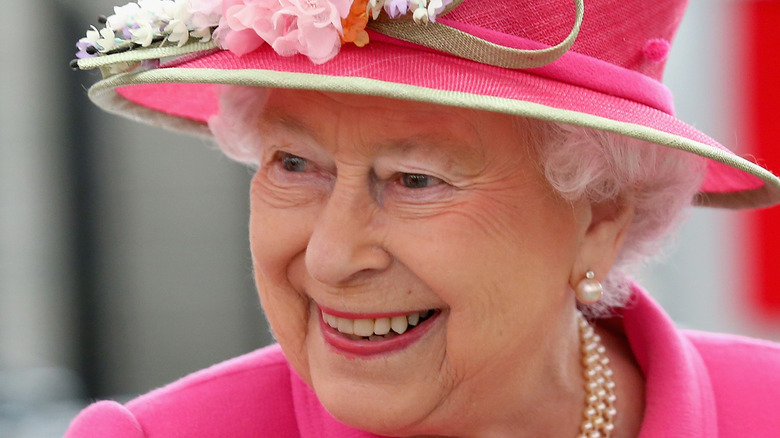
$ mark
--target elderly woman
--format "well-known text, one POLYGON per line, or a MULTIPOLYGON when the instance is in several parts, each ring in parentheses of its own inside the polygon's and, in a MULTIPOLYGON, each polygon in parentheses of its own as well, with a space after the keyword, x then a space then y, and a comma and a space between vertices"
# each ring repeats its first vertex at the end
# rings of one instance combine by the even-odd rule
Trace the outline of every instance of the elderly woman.
POLYGON ((79 42, 80 69, 100 68, 105 78, 90 89, 90 97, 104 109, 173 129, 214 136, 226 155, 257 168, 251 187, 250 240, 259 295, 278 344, 202 371, 126 404, 98 401, 75 419, 66 437, 365 437, 378 436, 524 437, 769 437, 780 432, 780 347, 769 343, 679 330, 628 274, 656 251, 689 204, 751 208, 780 202, 780 179, 672 117, 671 95, 659 82, 669 45, 685 6, 682 0, 495 0, 210 0, 140 1, 122 7, 79 42))

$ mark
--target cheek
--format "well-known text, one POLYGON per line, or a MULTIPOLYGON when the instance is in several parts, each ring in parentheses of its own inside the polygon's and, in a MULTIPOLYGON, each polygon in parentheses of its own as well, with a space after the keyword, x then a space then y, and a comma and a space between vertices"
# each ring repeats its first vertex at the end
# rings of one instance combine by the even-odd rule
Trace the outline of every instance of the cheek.
POLYGON ((308 299, 296 288, 296 284, 302 284, 294 276, 301 271, 293 267, 302 263, 310 232, 309 221, 304 218, 314 216, 297 208, 281 209, 268 205, 253 187, 251 199, 250 242, 256 284, 263 308, 276 338, 290 361, 302 376, 308 376, 308 366, 304 347, 307 333, 309 309, 308 299))
POLYGON ((450 212, 391 233, 393 240, 403 236, 407 245, 397 244, 395 253, 450 309, 450 323, 447 330, 447 349, 452 375, 467 375, 475 371, 484 358, 515 354, 514 346, 520 349, 534 348, 532 333, 545 325, 544 319, 554 312, 561 312, 568 304, 566 291, 569 276, 576 254, 578 230, 569 205, 536 193, 520 197, 518 191, 475 197, 461 204, 450 212), (409 245, 410 242, 425 242, 425 246, 409 245))
MULTIPOLYGON (((407 244, 398 244, 394 252, 402 259, 416 258, 409 266, 420 271, 419 275, 446 282, 454 278, 466 287, 501 290, 514 283, 513 289, 520 293, 524 292, 524 285, 533 286, 541 295, 546 291, 565 290, 571 268, 576 257, 580 231, 570 205, 535 193, 523 197, 512 191, 505 193, 496 192, 488 196, 475 196, 462 202, 445 214, 411 224, 402 230, 398 229, 389 234, 393 240, 403 239, 407 244)), ((453 288, 451 283, 442 293, 453 288)))

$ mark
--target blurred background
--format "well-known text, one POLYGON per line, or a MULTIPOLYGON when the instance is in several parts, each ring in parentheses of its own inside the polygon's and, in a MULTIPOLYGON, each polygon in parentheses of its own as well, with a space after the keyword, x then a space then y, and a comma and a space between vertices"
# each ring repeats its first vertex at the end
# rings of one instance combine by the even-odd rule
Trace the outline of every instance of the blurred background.
MULTIPOLYGON (((155 128, 138 129, 135 124, 100 112, 86 99, 86 87, 97 79, 96 74, 69 71, 75 43, 100 14, 111 15, 115 0, 30 0, 5 2, 0 20, 3 31, 0 106, 0 438, 60 437, 72 417, 91 400, 103 398, 127 399, 201 368, 272 342, 253 287, 247 236, 249 170, 226 159, 209 142, 173 135, 155 128)), ((743 213, 698 209, 676 236, 665 259, 644 274, 642 282, 681 326, 780 340, 780 266, 770 252, 778 249, 777 213, 743 213)), ((665 81, 675 94, 678 116, 736 150, 768 159, 773 154, 764 122, 775 117, 780 87, 766 72, 779 67, 755 61, 780 58, 778 38, 762 40, 755 20, 780 19, 779 1, 693 0, 669 59, 665 81)))

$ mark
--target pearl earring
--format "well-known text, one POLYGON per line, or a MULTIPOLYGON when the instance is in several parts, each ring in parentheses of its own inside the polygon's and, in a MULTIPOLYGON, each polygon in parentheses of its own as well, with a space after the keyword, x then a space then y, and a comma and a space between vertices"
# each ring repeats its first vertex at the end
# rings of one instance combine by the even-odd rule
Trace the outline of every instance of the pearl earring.
POLYGON ((588 270, 585 275, 585 278, 580 281, 576 286, 575 293, 577 301, 585 305, 593 304, 599 301, 603 294, 603 288, 600 282, 594 279, 596 274, 592 270, 588 270))

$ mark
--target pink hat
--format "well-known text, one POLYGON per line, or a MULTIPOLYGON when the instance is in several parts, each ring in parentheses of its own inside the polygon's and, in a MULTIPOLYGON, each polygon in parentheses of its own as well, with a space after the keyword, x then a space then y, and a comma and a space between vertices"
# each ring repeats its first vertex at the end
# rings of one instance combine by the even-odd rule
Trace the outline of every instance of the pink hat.
POLYGON ((217 84, 234 84, 265 87, 308 89, 396 98, 505 113, 596 128, 691 152, 708 158, 706 175, 696 202, 701 205, 733 207, 759 207, 780 203, 780 180, 769 171, 733 153, 710 138, 675 118, 671 92, 660 82, 670 45, 688 1, 684 0, 270 0, 141 0, 115 9, 115 14, 107 18, 104 29, 93 28, 79 43, 77 67, 84 69, 100 68, 104 78, 89 89, 90 99, 106 110, 174 130, 208 135, 207 120, 218 112, 217 84))

